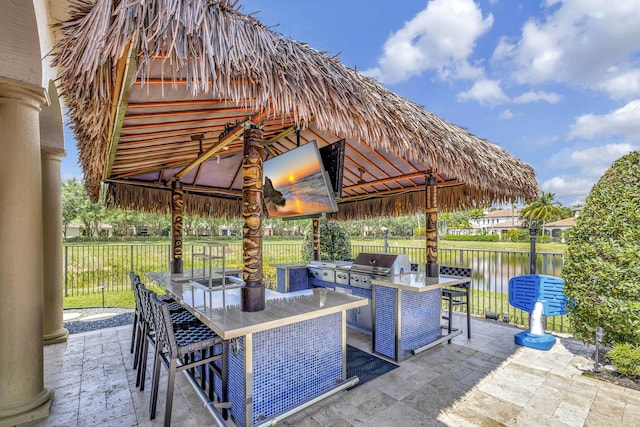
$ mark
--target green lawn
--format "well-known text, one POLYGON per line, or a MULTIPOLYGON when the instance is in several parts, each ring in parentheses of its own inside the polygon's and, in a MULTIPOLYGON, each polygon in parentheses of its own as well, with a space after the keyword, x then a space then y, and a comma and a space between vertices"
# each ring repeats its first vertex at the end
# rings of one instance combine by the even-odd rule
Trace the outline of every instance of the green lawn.
MULTIPOLYGON (((147 261, 143 264, 150 272, 165 268, 166 262, 166 254, 165 250, 149 251, 145 249, 145 245, 158 244, 167 245, 171 242, 165 238, 154 240, 146 240, 138 242, 97 242, 78 244, 76 250, 69 250, 68 262, 70 266, 66 285, 69 291, 63 302, 65 308, 103 306, 102 294, 97 285, 105 285, 104 306, 134 307, 134 302, 132 293, 129 288, 127 273, 130 269, 129 253, 142 257, 147 261), (88 245, 96 245, 96 252, 89 250, 88 245)), ((286 262, 298 257, 301 239, 282 240, 265 237, 265 244, 275 243, 283 245, 271 245, 269 250, 265 251, 263 263, 265 284, 270 288, 275 289, 277 280, 275 268, 269 266, 274 263, 286 262)), ((439 247, 444 250, 451 249, 471 249, 485 251, 500 251, 515 250, 525 252, 529 251, 529 243, 497 242, 469 242, 440 240, 439 247)), ((241 237, 228 242, 233 244, 230 248, 227 266, 241 268, 237 264, 241 258, 241 237)), ((406 247, 423 248, 427 246, 425 240, 411 239, 398 239, 390 238, 387 243, 391 247, 406 247)), ((492 293, 491 298, 487 296, 474 301, 478 314, 483 315, 483 307, 493 310, 496 305, 497 294, 492 293)), ((357 245, 365 245, 381 251, 383 239, 366 240, 353 238, 351 242, 355 252, 359 251, 357 245)), ((566 245, 557 243, 535 245, 538 252, 564 252, 566 245)), ((189 245, 193 242, 204 239, 185 239, 185 245, 189 245)), ((190 268, 191 261, 189 257, 185 260, 185 268, 190 268)), ((508 302, 504 302, 501 306, 508 306, 508 302)), ((507 296, 499 295, 501 300, 507 296)))

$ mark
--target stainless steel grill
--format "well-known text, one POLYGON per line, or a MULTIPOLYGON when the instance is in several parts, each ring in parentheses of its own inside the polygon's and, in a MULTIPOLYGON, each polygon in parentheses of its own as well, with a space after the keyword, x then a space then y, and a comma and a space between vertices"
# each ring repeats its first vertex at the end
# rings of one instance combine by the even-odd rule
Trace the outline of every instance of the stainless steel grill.
POLYGON ((371 280, 390 276, 410 271, 410 264, 407 254, 369 253, 360 253, 354 261, 349 274, 349 285, 355 287, 367 289, 371 289, 371 280))
MULTIPOLYGON (((337 269, 341 268, 345 268, 351 265, 351 262, 345 261, 310 261, 307 266, 310 276, 315 278, 321 280, 328 282, 337 282, 337 269)), ((343 275, 341 272, 341 278, 343 275)), ((337 283, 343 283, 342 281, 337 283)))
POLYGON ((347 264, 349 265, 338 266, 336 269, 335 274, 335 282, 341 284, 345 285, 349 285, 349 279, 350 275, 351 263, 347 264))

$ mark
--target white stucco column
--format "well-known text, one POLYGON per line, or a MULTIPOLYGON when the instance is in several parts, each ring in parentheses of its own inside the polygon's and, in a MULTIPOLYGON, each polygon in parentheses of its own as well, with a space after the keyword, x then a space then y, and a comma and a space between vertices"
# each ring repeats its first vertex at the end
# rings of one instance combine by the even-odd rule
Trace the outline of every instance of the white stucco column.
POLYGON ((43 341, 43 248, 41 154, 40 150, 39 119, 40 108, 46 101, 46 93, 42 87, 0 77, 0 380, 0 426, 9 426, 48 416, 53 394, 50 390, 44 389, 43 341))
POLYGON ((61 184, 60 171, 61 158, 66 154, 64 150, 54 148, 42 147, 41 152, 42 156, 43 226, 43 240, 44 250, 43 254, 44 294, 43 329, 45 345, 67 341, 68 331, 63 324, 63 295, 62 234, 61 184))

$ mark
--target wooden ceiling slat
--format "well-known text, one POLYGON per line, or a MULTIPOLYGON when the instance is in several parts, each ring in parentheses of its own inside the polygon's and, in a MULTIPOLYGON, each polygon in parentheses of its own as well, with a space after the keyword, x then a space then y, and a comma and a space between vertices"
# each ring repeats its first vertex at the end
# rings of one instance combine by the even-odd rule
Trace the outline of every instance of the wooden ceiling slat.
MULTIPOLYGON (((217 115, 229 113, 234 114, 240 113, 247 114, 251 114, 252 110, 238 107, 207 109, 193 110, 182 110, 161 112, 134 114, 130 114, 125 117, 126 122, 133 121, 161 118, 165 118, 187 116, 212 115, 217 115)), ((211 118, 216 119, 217 117, 211 118)))
POLYGON ((229 104, 231 103, 229 101, 212 99, 204 100, 195 100, 173 101, 147 102, 137 102, 128 104, 128 108, 131 109, 150 108, 148 109, 157 108, 167 108, 171 107, 192 106, 222 105, 229 104))
MULTIPOLYGON (((193 143, 190 139, 190 135, 186 135, 190 140, 184 140, 185 136, 149 139, 123 143, 118 152, 119 155, 122 151, 128 151, 144 149, 157 148, 167 150, 171 150, 177 147, 189 147, 192 149, 199 150, 199 142, 193 143)), ((206 147, 207 144, 211 144, 218 139, 216 138, 207 138, 203 140, 203 147, 206 147)), ((198 134, 191 134, 194 135, 198 134)))
POLYGON ((112 178, 126 178, 132 176, 146 173, 160 171, 158 170, 178 167, 183 165, 187 162, 181 159, 180 160, 153 166, 148 166, 144 168, 138 168, 132 171, 128 172, 124 172, 112 175, 112 178))
MULTIPOLYGON (((129 125, 123 126, 121 132, 125 132, 134 130, 155 129, 170 126, 183 125, 181 126, 190 125, 201 125, 208 120, 182 120, 184 121, 173 122, 155 123, 147 124, 129 125)), ((220 118, 220 120, 225 120, 228 122, 233 122, 244 119, 248 116, 233 116, 224 118, 220 118)))
MULTIPOLYGON (((363 146, 366 147, 373 153, 382 161, 392 168, 396 170, 396 172, 400 174, 405 173, 397 167, 378 152, 362 139, 356 136, 356 140, 363 146)), ((412 168, 413 166, 399 156, 395 156, 399 159, 407 166, 412 168)), ((417 184, 410 180, 415 187, 417 184)))
POLYGON ((398 176, 394 176, 390 177, 367 182, 362 184, 357 184, 343 187, 343 191, 348 190, 358 189, 367 186, 378 185, 382 184, 386 182, 396 182, 404 180, 409 180, 425 176, 425 172, 416 172, 412 173, 398 176))
POLYGON ((210 124, 205 127, 195 128, 191 128, 189 133, 187 136, 181 129, 155 132, 139 133, 120 136, 120 143, 146 139, 156 139, 173 136, 176 137, 189 137, 191 134, 206 133, 210 132, 217 136, 223 129, 222 125, 218 126, 210 124))

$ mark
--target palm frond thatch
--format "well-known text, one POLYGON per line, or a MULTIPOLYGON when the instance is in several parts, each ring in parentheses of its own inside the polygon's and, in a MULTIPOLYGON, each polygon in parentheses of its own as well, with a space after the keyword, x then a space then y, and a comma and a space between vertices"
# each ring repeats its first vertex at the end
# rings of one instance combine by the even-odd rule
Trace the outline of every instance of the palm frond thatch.
MULTIPOLYGON (((119 1, 109 0, 73 0, 70 19, 61 25, 63 36, 54 51, 54 62, 60 69, 59 78, 68 107, 76 136, 87 188, 93 199, 97 197, 108 159, 109 132, 115 119, 111 114, 114 95, 116 65, 125 55, 128 48, 133 50, 137 61, 134 79, 146 85, 159 61, 165 71, 162 78, 168 88, 186 80, 186 86, 193 96, 210 95, 212 99, 218 99, 258 111, 270 111, 274 117, 291 115, 296 123, 309 122, 336 135, 351 136, 375 149, 396 153, 403 157, 428 164, 431 169, 456 177, 466 184, 464 190, 454 190, 451 197, 444 197, 450 208, 501 201, 529 200, 537 197, 538 189, 533 169, 497 146, 441 119, 418 105, 386 89, 373 80, 340 63, 336 58, 274 32, 253 17, 243 14, 232 1, 195 0, 189 1, 159 0, 119 1)), ((397 203, 390 201, 366 201, 368 205, 378 204, 386 214, 397 203)), ((393 196, 412 200, 423 196, 393 196)), ((365 202, 347 202, 361 207, 365 202)))

